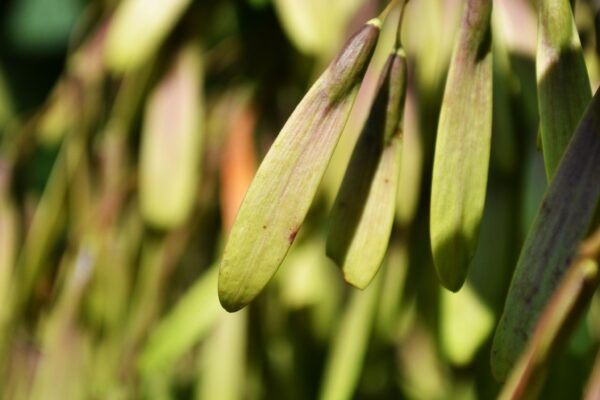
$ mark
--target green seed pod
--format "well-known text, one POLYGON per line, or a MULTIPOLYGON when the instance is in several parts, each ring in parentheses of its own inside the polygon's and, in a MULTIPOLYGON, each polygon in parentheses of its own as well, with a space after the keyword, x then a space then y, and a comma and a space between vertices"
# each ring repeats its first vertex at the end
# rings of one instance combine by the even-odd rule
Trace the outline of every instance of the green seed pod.
POLYGON ((224 309, 233 312, 247 305, 265 286, 277 270, 294 240, 307 213, 334 149, 342 132, 379 35, 381 21, 373 20, 362 27, 349 41, 305 96, 288 120, 261 164, 239 210, 222 258, 219 279, 219 297, 224 309))
POLYGON ((543 0, 539 8, 539 23, 538 44, 536 62, 541 139, 547 177, 551 179, 584 111, 591 100, 591 89, 582 49, 570 4, 568 0, 543 0))
POLYGON ((350 18, 354 15, 362 0, 336 0, 324 2, 320 0, 274 0, 273 4, 283 28, 289 38, 299 50, 306 54, 321 55, 332 55, 342 39, 350 18))
POLYGON ((513 276, 502 315, 497 328, 492 348, 492 371, 497 379, 504 380, 524 348, 542 311, 576 253, 577 247, 589 230, 600 199, 600 161, 600 91, 597 91, 578 127, 553 178, 528 234, 513 276))
POLYGON ((112 18, 107 34, 107 40, 105 54, 105 62, 108 68, 114 72, 123 73, 136 68, 140 66, 149 59, 172 29, 191 2, 190 0, 172 0, 168 1, 156 0, 125 0, 120 4, 112 18))
POLYGON ((402 148, 402 131, 401 127, 406 91, 406 59, 403 49, 398 49, 389 58, 383 70, 375 99, 370 111, 368 119, 354 150, 341 187, 331 213, 331 225, 327 241, 327 255, 342 268, 345 280, 352 285, 362 289, 368 285, 377 272, 384 258, 393 224, 402 148))
POLYGON ((490 150, 492 123, 492 63, 490 25, 492 0, 472 0, 467 3, 461 27, 449 70, 439 122, 433 168, 430 221, 430 232, 434 263, 442 285, 453 291, 458 291, 466 278, 468 267, 475 251, 485 200, 490 150))
POLYGON ((198 47, 191 43, 180 52, 168 72, 150 95, 146 109, 141 145, 140 176, 140 199, 142 213, 146 221, 155 226, 167 229, 177 227, 184 223, 192 210, 198 186, 201 151, 201 110, 200 91, 201 61, 198 47))

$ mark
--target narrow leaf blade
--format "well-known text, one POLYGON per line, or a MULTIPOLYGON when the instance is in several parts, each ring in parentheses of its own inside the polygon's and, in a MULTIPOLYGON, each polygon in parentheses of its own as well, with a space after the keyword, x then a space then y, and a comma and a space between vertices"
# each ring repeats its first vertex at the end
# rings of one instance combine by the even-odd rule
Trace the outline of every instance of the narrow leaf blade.
POLYGON ((549 363, 561 348, 583 314, 598 284, 598 258, 600 247, 600 230, 592 238, 583 244, 576 260, 571 266, 552 297, 540 318, 535 330, 523 354, 500 395, 500 399, 531 398, 539 397, 539 390, 542 388, 549 363))
POLYGON ((531 334, 540 314, 576 253, 577 247, 589 230, 600 196, 600 148, 600 91, 597 91, 577 129, 561 161, 528 234, 515 270, 502 315, 496 332, 492 349, 492 369, 497 379, 503 380, 519 356, 531 334))

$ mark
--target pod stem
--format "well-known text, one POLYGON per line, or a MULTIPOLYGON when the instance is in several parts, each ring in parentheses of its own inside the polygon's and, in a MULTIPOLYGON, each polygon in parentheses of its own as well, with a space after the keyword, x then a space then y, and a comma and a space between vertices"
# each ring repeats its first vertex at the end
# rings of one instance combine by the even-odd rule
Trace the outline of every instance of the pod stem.
POLYGON ((410 1, 408 0, 401 0, 400 3, 399 8, 399 12, 397 28, 397 32, 395 45, 395 49, 397 50, 402 48, 401 38, 402 26, 405 10, 406 4, 410 1))
POLYGON ((388 15, 394 7, 398 2, 400 0, 391 0, 381 13, 380 13, 376 19, 382 22, 386 19, 388 15))

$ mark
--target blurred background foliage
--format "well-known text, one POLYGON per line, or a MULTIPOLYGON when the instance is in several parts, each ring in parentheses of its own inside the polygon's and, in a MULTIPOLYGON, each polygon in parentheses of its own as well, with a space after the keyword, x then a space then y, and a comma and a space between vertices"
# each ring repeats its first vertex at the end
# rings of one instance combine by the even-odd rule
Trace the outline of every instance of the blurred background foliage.
MULTIPOLYGON (((456 295, 440 288, 431 260, 428 221, 433 146, 446 73, 463 4, 460 0, 412 0, 407 7, 402 34, 409 60, 409 85, 405 116, 404 146, 396 222, 383 269, 365 292, 349 288, 324 252, 327 217, 374 92, 376 79, 392 46, 396 27, 385 27, 349 121, 305 225, 273 283, 249 308, 229 315, 219 305, 216 290, 216 272, 223 241, 257 165, 297 102, 351 33, 385 6, 377 0, 7 0, 0 3, 0 398, 13 399, 243 399, 366 398, 465 399, 494 398, 501 386, 492 379, 489 364, 491 335, 499 317, 517 255, 547 185, 542 156, 536 144, 538 126, 535 71, 537 21, 534 1, 494 1, 494 99, 493 141, 488 195, 478 248, 466 286, 456 295)), ((583 391, 600 338, 600 299, 594 299, 588 314, 551 370, 542 398, 577 398, 583 391)), ((576 19, 593 88, 598 86, 600 72, 592 1, 577 1, 576 19)))

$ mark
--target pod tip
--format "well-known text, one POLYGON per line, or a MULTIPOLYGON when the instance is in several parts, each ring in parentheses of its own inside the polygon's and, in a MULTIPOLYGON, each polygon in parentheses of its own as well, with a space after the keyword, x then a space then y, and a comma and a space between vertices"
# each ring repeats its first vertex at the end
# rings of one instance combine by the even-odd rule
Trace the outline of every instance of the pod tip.
POLYGON ((366 23, 367 25, 371 25, 377 28, 377 29, 381 29, 382 25, 382 23, 381 19, 377 18, 373 18, 366 23))

